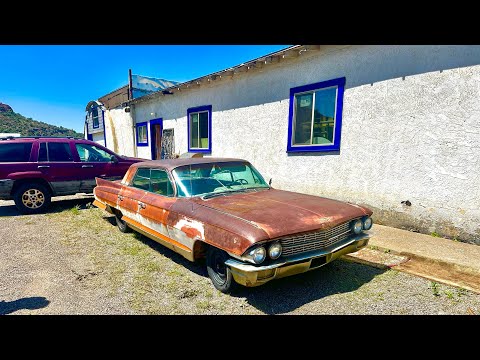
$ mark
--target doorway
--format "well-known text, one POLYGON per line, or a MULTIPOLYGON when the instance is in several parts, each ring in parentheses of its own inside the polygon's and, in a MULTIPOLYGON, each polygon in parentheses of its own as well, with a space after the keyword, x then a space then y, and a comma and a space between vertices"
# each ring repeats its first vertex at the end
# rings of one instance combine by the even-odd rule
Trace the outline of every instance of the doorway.
POLYGON ((162 118, 150 120, 151 147, 151 156, 152 160, 157 160, 162 159, 162 146, 161 148, 162 140, 162 134, 163 122, 162 118))

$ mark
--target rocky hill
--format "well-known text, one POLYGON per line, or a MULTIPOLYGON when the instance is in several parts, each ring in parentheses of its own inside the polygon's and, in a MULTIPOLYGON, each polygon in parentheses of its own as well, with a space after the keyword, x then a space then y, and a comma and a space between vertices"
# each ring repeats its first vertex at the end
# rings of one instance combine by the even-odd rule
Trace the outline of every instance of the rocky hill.
POLYGON ((28 118, 18 113, 14 112, 12 108, 8 105, 0 102, 0 133, 19 133, 23 136, 72 136, 78 138, 83 138, 84 135, 73 130, 65 128, 66 127, 57 126, 34 120, 32 118, 28 118))

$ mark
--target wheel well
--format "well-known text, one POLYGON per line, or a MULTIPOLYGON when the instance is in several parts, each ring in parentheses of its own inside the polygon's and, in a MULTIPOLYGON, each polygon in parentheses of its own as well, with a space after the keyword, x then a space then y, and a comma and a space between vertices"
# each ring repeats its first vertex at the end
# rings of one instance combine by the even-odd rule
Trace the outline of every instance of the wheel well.
POLYGON ((210 245, 200 240, 198 240, 194 243, 193 250, 193 254, 194 260, 197 260, 205 258, 208 247, 210 247, 210 245))
POLYGON ((51 188, 49 183, 45 180, 40 178, 25 178, 27 179, 23 179, 15 180, 14 186, 12 188, 11 192, 11 196, 13 196, 17 190, 19 186, 23 185, 24 184, 28 184, 35 183, 44 185, 48 190, 50 193, 50 195, 54 195, 53 194, 52 188, 51 188))

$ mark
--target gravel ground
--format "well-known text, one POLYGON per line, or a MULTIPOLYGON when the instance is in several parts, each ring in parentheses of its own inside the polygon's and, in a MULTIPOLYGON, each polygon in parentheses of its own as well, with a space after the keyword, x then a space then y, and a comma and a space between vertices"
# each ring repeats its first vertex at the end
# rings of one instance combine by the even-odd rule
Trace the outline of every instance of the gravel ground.
POLYGON ((215 290, 208 277, 203 263, 191 263, 179 255, 136 233, 122 234, 114 225, 114 217, 90 205, 94 198, 87 196, 55 198, 50 213, 38 215, 19 215, 12 201, 0 201, 0 314, 403 314, 480 314, 480 295, 465 290, 431 282, 425 279, 392 270, 384 270, 348 261, 338 260, 320 269, 288 278, 276 280, 256 288, 240 288, 232 295, 225 295, 215 290))

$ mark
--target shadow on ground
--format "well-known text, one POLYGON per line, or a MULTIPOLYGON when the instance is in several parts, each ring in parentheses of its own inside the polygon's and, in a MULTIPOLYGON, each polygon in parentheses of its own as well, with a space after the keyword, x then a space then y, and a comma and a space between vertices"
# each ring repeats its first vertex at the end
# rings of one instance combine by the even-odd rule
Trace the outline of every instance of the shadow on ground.
MULTIPOLYGON (((366 265, 338 259, 322 267, 309 272, 271 281, 259 287, 249 288, 238 285, 236 289, 230 296, 246 299, 249 304, 266 314, 280 314, 290 312, 306 304, 332 295, 346 293, 354 291, 377 276, 387 271, 366 265)), ((193 263, 187 260, 180 255, 148 238, 139 234, 138 239, 159 253, 200 276, 208 277, 204 261, 193 263)), ((115 218, 111 216, 103 218, 115 227, 115 218)))
POLYGON ((26 297, 28 298, 23 298, 12 301, 0 301, 0 315, 10 314, 16 311, 24 309, 32 310, 46 307, 51 302, 44 297, 26 297))
MULTIPOLYGON (((94 200, 93 194, 92 196, 85 195, 87 196, 80 198, 62 200, 56 199, 52 199, 52 202, 50 206, 44 213, 57 213, 78 206, 79 211, 87 208, 87 204, 92 203, 94 200)), ((0 217, 25 216, 35 216, 33 215, 24 215, 20 213, 13 202, 14 201, 8 201, 7 204, 0 206, 0 217)))

